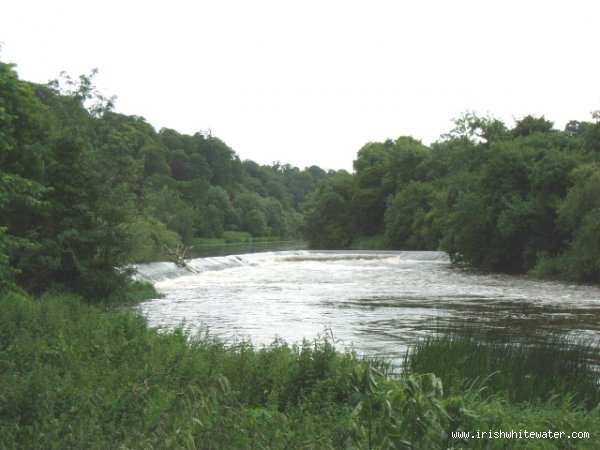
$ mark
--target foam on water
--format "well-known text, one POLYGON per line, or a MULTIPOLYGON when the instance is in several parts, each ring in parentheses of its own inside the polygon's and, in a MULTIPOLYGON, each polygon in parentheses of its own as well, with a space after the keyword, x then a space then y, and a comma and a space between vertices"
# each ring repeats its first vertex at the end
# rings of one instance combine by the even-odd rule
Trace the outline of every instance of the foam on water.
POLYGON ((242 266, 263 264, 268 262, 313 261, 327 261, 396 259, 402 261, 449 263, 449 257, 447 253, 439 251, 303 251, 291 251, 269 252, 213 257, 196 258, 189 261, 186 267, 179 267, 171 262, 159 262, 134 265, 135 272, 134 279, 149 282, 154 284, 165 280, 191 276, 210 271, 218 271, 242 266))
POLYGON ((178 268, 172 263, 155 263, 138 266, 137 278, 153 282, 164 297, 139 304, 137 308, 147 319, 151 326, 172 329, 182 325, 193 332, 209 329, 211 335, 228 342, 246 338, 259 345, 271 343, 276 336, 290 343, 313 339, 330 329, 341 347, 351 347, 362 353, 401 359, 408 346, 417 338, 440 329, 457 330, 465 326, 480 326, 500 336, 526 340, 548 334, 577 334, 588 340, 600 337, 600 287, 535 280, 522 276, 480 272, 449 264, 448 254, 441 252, 359 251, 307 251, 303 250, 249 254, 193 259, 186 268, 178 268))

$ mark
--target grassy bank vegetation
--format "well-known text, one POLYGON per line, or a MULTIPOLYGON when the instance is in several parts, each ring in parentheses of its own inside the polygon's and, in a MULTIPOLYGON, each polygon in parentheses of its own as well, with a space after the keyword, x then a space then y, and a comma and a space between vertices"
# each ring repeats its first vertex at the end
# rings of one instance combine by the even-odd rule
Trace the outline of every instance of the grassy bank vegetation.
POLYGON ((295 346, 279 341, 258 350, 246 342, 228 346, 205 335, 191 337, 180 331, 161 333, 148 328, 144 319, 130 312, 83 302, 76 295, 48 294, 36 299, 12 292, 0 299, 0 449, 70 448, 101 449, 179 448, 229 449, 260 448, 566 448, 598 448, 600 438, 595 435, 600 418, 598 388, 588 366, 574 364, 567 354, 552 370, 547 370, 547 357, 523 356, 528 353, 509 346, 505 352, 493 347, 470 348, 465 342, 449 339, 429 340, 417 346, 408 361, 406 373, 400 377, 390 376, 385 365, 337 351, 327 339, 295 346), (452 430, 548 430, 589 431, 593 439, 577 441, 564 440, 470 440, 463 442, 450 438, 452 430), (515 379, 528 380, 530 375, 534 377, 523 391, 515 391, 515 379), (514 377, 487 374, 498 370, 493 359, 514 377), (525 357, 524 369, 516 360, 525 357))
POLYGON ((317 247, 444 249, 457 259, 491 270, 531 271, 538 275, 592 282, 600 280, 599 252, 600 122, 570 122, 562 132, 543 118, 525 117, 511 129, 496 120, 465 115, 447 137, 428 148, 411 137, 367 145, 356 155, 355 174, 283 165, 262 166, 241 158, 221 140, 204 131, 189 136, 170 129, 156 130, 141 117, 114 113, 112 100, 101 95, 93 86, 93 74, 75 80, 65 77, 43 86, 20 80, 12 64, 0 63, 0 448, 12 449, 293 449, 600 448, 597 374, 592 365, 582 364, 586 350, 569 351, 560 341, 532 348, 444 337, 423 341, 410 353, 402 377, 393 377, 382 363, 339 352, 325 339, 293 346, 280 341, 257 350, 249 342, 229 346, 205 336, 188 336, 181 330, 165 333, 149 329, 143 318, 119 306, 157 295, 149 285, 131 284, 124 268, 131 262, 151 259, 166 246, 227 243, 296 238, 300 230, 317 247), (502 430, 590 431, 591 440, 453 440, 451 431, 502 430))
POLYGON ((403 365, 411 372, 423 373, 432 372, 444 379, 446 386, 456 392, 462 392, 470 387, 475 380, 491 394, 504 396, 510 402, 540 402, 552 398, 569 398, 591 409, 600 403, 600 394, 598 374, 599 353, 597 344, 583 343, 566 337, 548 336, 540 341, 520 342, 513 340, 496 341, 475 330, 467 330, 466 334, 444 334, 425 338, 416 343, 410 353, 406 355, 403 365))

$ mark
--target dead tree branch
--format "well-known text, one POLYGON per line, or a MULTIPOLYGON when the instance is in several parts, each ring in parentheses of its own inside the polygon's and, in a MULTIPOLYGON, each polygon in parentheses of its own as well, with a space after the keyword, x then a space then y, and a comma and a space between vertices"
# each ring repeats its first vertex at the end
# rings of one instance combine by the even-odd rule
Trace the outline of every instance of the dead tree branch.
POLYGON ((175 249, 169 248, 165 242, 164 246, 167 253, 172 261, 179 267, 183 267, 187 268, 188 266, 189 257, 186 257, 186 253, 194 247, 189 245, 189 247, 184 245, 180 247, 180 245, 178 242, 175 249))

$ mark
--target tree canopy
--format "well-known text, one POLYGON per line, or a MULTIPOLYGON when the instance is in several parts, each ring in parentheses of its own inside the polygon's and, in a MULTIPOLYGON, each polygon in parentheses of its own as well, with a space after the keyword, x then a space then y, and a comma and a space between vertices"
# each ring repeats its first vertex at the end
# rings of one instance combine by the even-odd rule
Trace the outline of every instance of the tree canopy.
POLYGON ((19 80, 14 64, 0 63, 0 289, 18 286, 32 292, 40 292, 53 286, 79 291, 89 297, 103 297, 127 278, 121 269, 131 262, 142 260, 177 242, 189 244, 197 237, 218 238, 227 230, 248 232, 255 236, 297 237, 299 208, 305 197, 328 173, 317 167, 301 169, 275 162, 271 166, 243 160, 222 140, 208 132, 186 135, 171 129, 156 130, 141 117, 123 115, 113 111, 114 98, 103 97, 94 86, 94 72, 73 79, 65 75, 45 86, 19 80))
POLYGON ((366 237, 393 249, 442 249, 454 259, 486 269, 522 272, 582 281, 600 281, 600 113, 593 113, 590 122, 570 121, 562 131, 544 117, 525 116, 510 127, 496 118, 467 113, 455 120, 455 127, 429 147, 411 136, 363 145, 356 157, 353 174, 343 171, 326 171, 316 166, 301 169, 277 161, 268 166, 241 159, 226 143, 208 131, 187 135, 171 129, 156 130, 140 116, 119 114, 113 110, 114 98, 103 97, 94 86, 94 72, 72 79, 66 76, 42 86, 19 79, 14 65, 0 62, 0 290, 20 288, 37 293, 52 287, 74 290, 91 297, 104 297, 127 279, 126 264, 147 259, 167 245, 190 244, 197 238, 219 238, 227 231, 247 232, 255 236, 298 237, 301 233, 314 248, 349 248, 366 237))
POLYGON ((388 248, 446 250, 454 260, 491 270, 521 272, 584 281, 600 281, 600 220, 598 164, 600 157, 600 116, 594 113, 592 122, 569 122, 563 131, 555 129, 554 124, 543 117, 525 116, 511 128, 493 117, 481 117, 469 112, 455 120, 455 128, 429 147, 411 137, 366 144, 358 153, 354 164, 355 174, 325 181, 305 199, 303 230, 312 247, 337 248, 350 247, 369 237, 383 237, 374 241, 388 248))

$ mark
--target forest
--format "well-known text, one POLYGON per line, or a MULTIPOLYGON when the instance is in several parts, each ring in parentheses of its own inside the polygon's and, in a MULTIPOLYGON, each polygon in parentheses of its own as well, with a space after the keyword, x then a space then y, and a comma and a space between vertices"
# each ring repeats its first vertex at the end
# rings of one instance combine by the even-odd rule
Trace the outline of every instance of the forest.
POLYGON ((19 287, 31 293, 41 293, 51 288, 76 292, 90 298, 104 298, 127 281, 127 274, 119 270, 129 263, 147 261, 165 255, 164 246, 174 248, 178 242, 190 247, 196 238, 220 238, 226 230, 257 237, 297 238, 301 215, 299 209, 305 197, 322 180, 336 174, 314 166, 302 170, 276 161, 270 167, 241 159, 230 147, 209 132, 186 135, 171 129, 156 130, 141 117, 123 115, 113 111, 114 99, 101 95, 93 84, 95 72, 73 79, 65 74, 44 86, 20 80, 13 64, 0 63, 0 288, 19 287))
POLYGON ((599 448, 600 390, 598 383, 597 344, 554 337, 528 345, 515 341, 498 343, 483 335, 435 335, 419 341, 407 351, 400 376, 387 360, 336 349, 333 335, 292 344, 279 340, 257 349, 250 341, 228 345, 208 335, 190 335, 181 327, 167 333, 150 326, 130 305, 161 296, 151 285, 131 281, 130 264, 166 258, 165 249, 214 241, 231 235, 251 239, 306 239, 314 249, 445 249, 454 261, 485 269, 595 283, 600 282, 600 113, 593 113, 591 122, 571 122, 561 131, 543 117, 524 116, 511 128, 496 119, 467 113, 455 121, 455 128, 428 147, 412 136, 367 144, 357 152, 353 173, 310 167, 302 169, 278 162, 265 166, 241 157, 208 130, 188 135, 169 129, 156 130, 144 118, 114 112, 114 99, 102 95, 94 85, 95 72, 73 79, 64 74, 46 85, 20 80, 14 65, 0 62, 0 449, 138 449, 317 448, 376 449, 525 448, 546 449, 599 448), (463 433, 479 430, 547 430, 573 432, 563 439, 468 439, 463 433))
POLYGON ((570 121, 563 130, 557 130, 552 122, 542 117, 527 116, 518 120, 512 128, 492 117, 482 117, 469 112, 456 119, 454 128, 428 147, 411 137, 368 143, 358 151, 353 174, 341 171, 319 184, 316 190, 308 195, 303 205, 303 231, 311 246, 319 248, 358 248, 418 250, 444 250, 456 261, 487 270, 530 274, 534 276, 597 283, 600 277, 600 112, 592 113, 592 122, 570 121))
POLYGON ((51 288, 66 289, 99 299, 127 281, 127 274, 119 269, 130 263, 150 260, 163 252, 165 246, 192 245, 197 238, 219 238, 227 231, 243 232, 254 237, 306 238, 312 248, 368 248, 445 250, 454 260, 487 270, 529 273, 536 276, 587 282, 600 281, 600 112, 593 113, 591 122, 570 121, 562 131, 544 117, 525 116, 511 128, 495 118, 466 113, 456 120, 454 128, 428 147, 412 136, 367 144, 357 152, 353 174, 311 166, 302 170, 276 161, 270 167, 239 158, 233 149, 207 131, 188 135, 166 128, 157 131, 140 116, 127 116, 113 111, 114 98, 106 98, 94 87, 94 72, 74 79, 65 74, 44 86, 20 80, 13 64, 0 63, 0 261, 1 287, 17 286, 36 294, 51 288))

